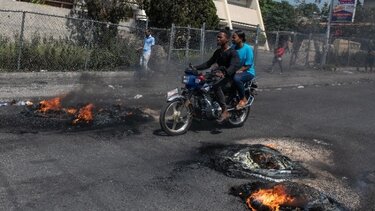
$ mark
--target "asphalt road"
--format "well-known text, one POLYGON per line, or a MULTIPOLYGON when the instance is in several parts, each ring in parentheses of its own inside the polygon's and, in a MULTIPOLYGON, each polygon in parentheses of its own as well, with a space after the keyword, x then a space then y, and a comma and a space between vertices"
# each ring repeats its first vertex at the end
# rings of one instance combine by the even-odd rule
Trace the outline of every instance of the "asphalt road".
MULTIPOLYGON (((321 84, 313 85, 300 89, 291 87, 278 90, 268 90, 260 92, 257 96, 249 118, 243 128, 222 128, 206 122, 195 124, 187 134, 176 137, 168 137, 161 131, 157 121, 137 125, 133 132, 127 128, 119 126, 111 128, 68 132, 51 130, 37 131, 18 130, 9 126, 8 122, 0 121, 0 210, 246 210, 245 204, 238 198, 229 194, 230 187, 248 182, 248 179, 231 178, 202 164, 202 147, 218 144, 247 144, 258 143, 269 144, 294 160, 299 161, 310 171, 313 176, 294 180, 320 190, 352 210, 375 210, 375 168, 374 164, 375 114, 375 84, 372 80, 361 82, 334 86, 321 84)), ((148 82, 144 81, 134 83, 120 80, 112 85, 117 91, 109 98, 108 93, 114 88, 104 89, 81 86, 79 100, 91 94, 116 102, 119 97, 129 106, 137 106, 151 109, 150 114, 155 115, 164 102, 162 93, 155 94, 142 92, 151 86, 148 82), (132 86, 134 90, 129 93, 123 93, 121 88, 132 86), (133 99, 135 93, 143 93, 144 98, 133 99)), ((18 116, 20 108, 11 109, 0 106, 0 117, 18 116)), ((173 84, 163 84, 167 87, 173 84)))

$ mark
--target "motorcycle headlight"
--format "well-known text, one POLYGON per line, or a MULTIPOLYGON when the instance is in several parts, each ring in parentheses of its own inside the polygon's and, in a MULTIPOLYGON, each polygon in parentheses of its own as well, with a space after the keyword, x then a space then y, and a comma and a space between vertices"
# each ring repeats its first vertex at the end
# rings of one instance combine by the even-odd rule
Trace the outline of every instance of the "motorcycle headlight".
POLYGON ((184 84, 188 84, 189 80, 189 76, 183 76, 182 79, 182 83, 184 84))

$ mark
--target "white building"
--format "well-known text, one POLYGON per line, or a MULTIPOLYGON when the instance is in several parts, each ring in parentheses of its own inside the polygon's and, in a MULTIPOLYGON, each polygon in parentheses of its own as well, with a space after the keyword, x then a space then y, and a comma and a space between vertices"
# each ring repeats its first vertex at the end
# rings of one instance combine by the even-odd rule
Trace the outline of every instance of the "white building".
MULTIPOLYGON (((260 29, 265 37, 265 29, 261 12, 258 0, 213 0, 217 10, 217 14, 220 20, 220 26, 227 26, 231 29, 236 28, 255 28, 259 25, 260 29)), ((142 10, 135 12, 138 17, 137 19, 145 19, 145 12, 142 10)), ((269 50, 268 44, 266 41, 264 49, 269 50)))
MULTIPOLYGON (((258 0, 214 0, 215 5, 217 10, 217 14, 220 20, 220 24, 227 26, 231 29, 236 28, 254 28, 259 25, 260 28, 264 33, 265 29, 264 24, 258 0)), ((267 51, 269 49, 267 41, 264 47, 267 51)))

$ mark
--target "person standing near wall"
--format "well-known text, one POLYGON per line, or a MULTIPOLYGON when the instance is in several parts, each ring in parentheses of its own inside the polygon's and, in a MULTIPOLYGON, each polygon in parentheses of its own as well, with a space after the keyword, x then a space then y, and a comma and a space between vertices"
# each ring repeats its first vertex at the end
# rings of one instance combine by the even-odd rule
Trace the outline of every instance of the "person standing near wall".
POLYGON ((150 29, 146 29, 145 32, 145 36, 143 44, 143 47, 138 48, 137 50, 142 50, 141 56, 140 59, 140 65, 145 72, 149 71, 148 63, 150 59, 152 51, 152 46, 156 45, 155 44, 155 39, 151 34, 151 33, 150 29))
POLYGON ((368 67, 369 68, 371 72, 373 69, 374 62, 375 56, 375 54, 373 50, 369 49, 366 57, 366 63, 365 70, 367 71, 368 67))

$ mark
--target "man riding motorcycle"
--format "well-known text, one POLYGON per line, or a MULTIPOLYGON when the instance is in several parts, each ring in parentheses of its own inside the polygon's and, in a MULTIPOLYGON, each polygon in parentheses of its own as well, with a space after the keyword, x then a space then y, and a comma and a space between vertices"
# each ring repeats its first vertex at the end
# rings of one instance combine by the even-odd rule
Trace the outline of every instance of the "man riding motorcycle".
POLYGON ((217 68, 212 69, 215 73, 215 74, 219 79, 214 83, 213 88, 219 104, 222 109, 222 113, 217 122, 221 123, 228 119, 230 116, 229 112, 228 112, 223 91, 223 87, 230 81, 232 80, 233 76, 237 70, 241 67, 239 56, 236 50, 230 47, 229 42, 231 36, 229 31, 225 30, 221 30, 217 35, 217 45, 221 47, 215 51, 210 59, 204 63, 194 67, 195 69, 200 70, 206 69, 210 68, 213 64, 217 64, 217 68))

